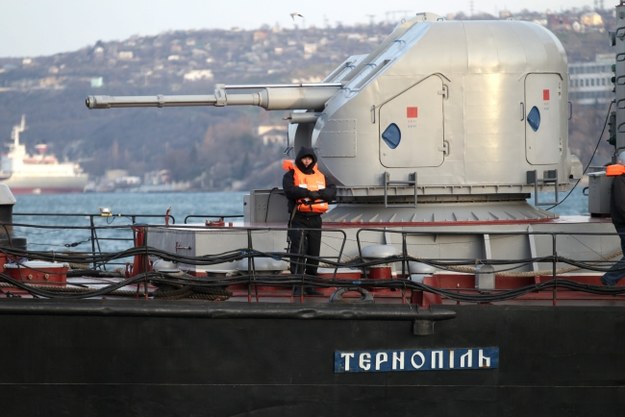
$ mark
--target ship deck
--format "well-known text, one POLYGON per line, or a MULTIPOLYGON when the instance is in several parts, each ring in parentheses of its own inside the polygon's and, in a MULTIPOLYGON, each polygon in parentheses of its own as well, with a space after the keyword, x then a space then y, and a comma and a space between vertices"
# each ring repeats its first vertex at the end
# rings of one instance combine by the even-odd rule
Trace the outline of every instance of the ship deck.
MULTIPOLYGON (((480 222, 452 226, 447 223, 380 227, 324 227, 324 249, 319 260, 321 267, 317 276, 289 273, 291 257, 284 248, 285 227, 238 225, 220 218, 199 224, 158 224, 141 224, 141 216, 128 214, 129 225, 97 224, 106 217, 91 215, 88 226, 74 228, 88 235, 92 251, 28 250, 16 237, 0 250, 0 297, 11 298, 177 300, 201 302, 372 304, 394 304, 419 306, 478 304, 562 306, 619 305, 625 301, 625 286, 603 287, 599 278, 620 256, 618 240, 608 219, 584 216, 569 216, 536 223, 498 224, 480 222), (113 240, 126 246, 123 250, 107 251, 104 245, 113 240)), ((67 226, 38 226, 13 223, 14 232, 46 229, 51 236, 67 226)))

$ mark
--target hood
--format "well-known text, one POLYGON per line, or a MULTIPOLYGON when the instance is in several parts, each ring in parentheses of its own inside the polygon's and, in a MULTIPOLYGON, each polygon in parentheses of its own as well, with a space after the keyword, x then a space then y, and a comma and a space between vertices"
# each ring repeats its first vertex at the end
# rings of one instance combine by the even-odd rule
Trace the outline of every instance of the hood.
POLYGON ((317 162, 317 158, 313 148, 307 147, 301 147, 295 159, 295 164, 302 172, 307 173, 311 173, 317 162), (313 158, 313 162, 308 169, 301 164, 301 159, 305 156, 309 156, 313 158))

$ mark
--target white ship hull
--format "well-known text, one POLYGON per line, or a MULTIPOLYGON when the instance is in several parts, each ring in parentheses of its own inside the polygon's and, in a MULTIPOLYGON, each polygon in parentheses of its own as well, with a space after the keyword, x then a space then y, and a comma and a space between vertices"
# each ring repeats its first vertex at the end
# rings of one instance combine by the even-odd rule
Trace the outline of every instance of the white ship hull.
POLYGON ((7 179, 0 181, 9 187, 13 194, 38 194, 59 193, 82 192, 88 181, 88 176, 85 174, 77 174, 79 175, 69 177, 67 176, 48 176, 44 177, 20 175, 14 175, 7 179))

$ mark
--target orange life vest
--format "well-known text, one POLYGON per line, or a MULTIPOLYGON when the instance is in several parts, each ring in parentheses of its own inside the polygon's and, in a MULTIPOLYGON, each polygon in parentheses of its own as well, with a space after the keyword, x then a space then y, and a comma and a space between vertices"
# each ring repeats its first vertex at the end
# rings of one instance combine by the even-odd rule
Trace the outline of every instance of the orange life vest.
POLYGON ((625 166, 620 164, 614 164, 606 167, 606 176, 619 176, 625 174, 625 166))
MULTIPOLYGON (((286 170, 294 170, 294 185, 301 188, 304 188, 310 191, 318 191, 326 188, 325 176, 320 171, 316 169, 316 163, 312 168, 314 173, 310 174, 305 174, 298 168, 292 160, 283 160, 283 168, 286 170)), ((328 210, 329 206, 328 202, 320 199, 313 201, 309 198, 297 199, 296 206, 298 212, 323 214, 328 210)))

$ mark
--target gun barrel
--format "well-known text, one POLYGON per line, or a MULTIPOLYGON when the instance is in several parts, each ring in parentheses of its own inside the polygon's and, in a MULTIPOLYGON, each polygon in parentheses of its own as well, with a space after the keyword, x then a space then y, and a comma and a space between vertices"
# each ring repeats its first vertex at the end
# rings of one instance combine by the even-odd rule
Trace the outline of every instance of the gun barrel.
POLYGON ((86 100, 86 106, 90 109, 124 108, 133 107, 164 107, 187 106, 208 106, 215 105, 216 99, 214 95, 189 95, 171 96, 157 95, 155 96, 89 96, 86 100))
POLYGON ((294 110, 298 109, 315 110, 322 110, 328 100, 343 86, 339 83, 321 83, 317 84, 256 85, 217 85, 214 95, 174 95, 136 96, 90 96, 86 98, 86 106, 90 109, 100 109, 138 107, 174 107, 197 106, 210 106, 221 107, 229 105, 249 105, 262 107, 268 110, 294 110), (237 90, 251 90, 248 92, 241 92, 237 90), (238 92, 227 92, 235 90, 238 92))

